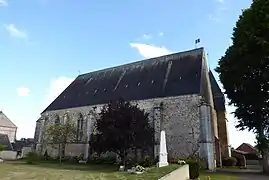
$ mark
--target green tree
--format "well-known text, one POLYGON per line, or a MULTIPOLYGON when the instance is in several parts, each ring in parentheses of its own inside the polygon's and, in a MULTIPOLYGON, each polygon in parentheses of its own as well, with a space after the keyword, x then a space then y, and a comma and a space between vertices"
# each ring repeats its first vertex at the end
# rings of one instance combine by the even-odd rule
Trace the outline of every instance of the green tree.
POLYGON ((230 104, 233 104, 236 108, 234 114, 238 121, 237 128, 241 130, 247 129, 256 133, 260 150, 263 156, 264 161, 263 166, 264 171, 269 171, 267 159, 268 157, 268 143, 266 143, 268 139, 269 115, 269 32, 269 1, 265 0, 254 0, 249 8, 244 10, 240 16, 233 31, 232 39, 233 43, 227 50, 224 56, 220 59, 216 70, 219 74, 219 76, 225 90, 226 95, 230 100, 230 104))
POLYGON ((62 158, 64 157, 65 153, 65 148, 68 143, 72 143, 74 141, 76 134, 76 127, 74 123, 69 120, 67 122, 58 124, 54 124, 48 125, 48 126, 45 131, 45 140, 46 144, 51 144, 58 147, 58 152, 60 163, 62 162, 62 158))
POLYGON ((153 147, 154 141, 154 131, 153 127, 149 123, 148 115, 145 111, 140 109, 137 105, 133 105, 129 102, 126 102, 122 100, 117 101, 109 103, 108 105, 104 105, 99 115, 99 119, 97 119, 96 126, 97 133, 92 134, 90 142, 90 148, 96 152, 100 153, 104 153, 109 151, 114 152, 119 155, 121 159, 123 164, 126 165, 126 157, 128 153, 128 150, 134 150, 139 149, 144 150, 148 150, 153 147))

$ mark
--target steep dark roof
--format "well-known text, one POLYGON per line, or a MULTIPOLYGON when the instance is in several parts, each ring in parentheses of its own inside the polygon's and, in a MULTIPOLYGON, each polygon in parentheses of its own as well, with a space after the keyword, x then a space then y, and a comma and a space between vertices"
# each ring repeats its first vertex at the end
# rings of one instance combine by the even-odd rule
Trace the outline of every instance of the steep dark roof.
POLYGON ((214 106, 216 110, 225 110, 225 99, 224 95, 221 90, 212 72, 213 71, 209 71, 209 75, 211 86, 213 96, 214 106))
POLYGON ((4 150, 13 150, 12 146, 9 140, 8 135, 4 134, 0 134, 0 145, 4 145, 5 146, 4 150))
POLYGON ((132 63, 84 74, 79 76, 42 112, 48 111, 77 107, 101 104, 107 103, 111 100, 122 98, 127 101, 134 100, 141 100, 162 97, 167 97, 190 94, 200 94, 200 89, 201 71, 204 48, 202 48, 192 50, 168 55, 132 63))

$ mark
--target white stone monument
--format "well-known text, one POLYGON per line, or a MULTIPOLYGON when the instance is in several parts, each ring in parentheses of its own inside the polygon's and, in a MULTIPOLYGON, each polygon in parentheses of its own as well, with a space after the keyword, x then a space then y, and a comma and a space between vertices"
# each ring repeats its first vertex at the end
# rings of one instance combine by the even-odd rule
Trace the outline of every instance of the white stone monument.
POLYGON ((165 132, 163 129, 160 134, 160 143, 159 148, 160 146, 159 153, 159 161, 157 165, 158 167, 162 167, 170 165, 168 163, 167 149, 166 144, 166 139, 165 132))

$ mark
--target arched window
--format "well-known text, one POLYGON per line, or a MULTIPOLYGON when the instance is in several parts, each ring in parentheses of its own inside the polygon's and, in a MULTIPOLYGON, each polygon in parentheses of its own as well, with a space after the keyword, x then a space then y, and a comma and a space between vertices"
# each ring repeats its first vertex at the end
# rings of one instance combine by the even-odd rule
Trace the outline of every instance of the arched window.
POLYGON ((77 141, 82 141, 83 135, 83 123, 84 125, 83 115, 80 113, 79 112, 77 123, 77 141))
POLYGON ((58 115, 57 116, 56 114, 55 119, 54 121, 56 125, 59 125, 60 123, 60 119, 58 115))
POLYGON ((68 114, 69 113, 65 113, 64 118, 64 123, 70 122, 70 118, 68 114))

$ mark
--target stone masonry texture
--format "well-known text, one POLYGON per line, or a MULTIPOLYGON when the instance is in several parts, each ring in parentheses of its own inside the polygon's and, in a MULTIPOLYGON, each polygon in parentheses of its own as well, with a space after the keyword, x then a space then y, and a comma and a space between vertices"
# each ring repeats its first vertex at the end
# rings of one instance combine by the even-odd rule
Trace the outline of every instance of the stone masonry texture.
MULTIPOLYGON (((150 121, 154 124, 156 134, 155 138, 158 142, 161 126, 165 130, 167 143, 168 155, 170 157, 178 157, 176 158, 187 156, 193 153, 196 149, 199 140, 200 132, 200 123, 199 104, 202 96, 196 95, 184 95, 182 96, 163 98, 151 99, 139 101, 134 101, 131 103, 137 103, 140 108, 148 112, 150 121)), ((43 118, 47 119, 47 123, 53 123, 55 119, 55 116, 59 116, 62 123, 66 115, 68 115, 70 119, 76 123, 79 117, 80 113, 83 115, 84 119, 89 118, 92 111, 97 115, 100 111, 103 105, 97 105, 95 106, 81 107, 68 109, 44 112, 42 115, 43 118)), ((78 155, 84 153, 84 148, 86 141, 85 141, 80 144, 71 144, 66 147, 66 155, 78 155)), ((47 147, 48 153, 52 155, 56 156, 58 151, 59 150, 47 147)), ((95 118, 91 118, 91 131, 95 130, 94 129, 94 124, 95 118)), ((158 144, 155 150, 155 156, 158 151, 158 144)))

